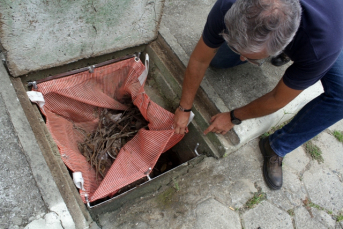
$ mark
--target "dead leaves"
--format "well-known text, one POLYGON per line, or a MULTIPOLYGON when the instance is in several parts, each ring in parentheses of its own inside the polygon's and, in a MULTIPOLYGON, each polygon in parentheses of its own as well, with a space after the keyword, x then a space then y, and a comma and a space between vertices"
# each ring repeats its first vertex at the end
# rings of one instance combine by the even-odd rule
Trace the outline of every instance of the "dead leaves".
POLYGON ((84 142, 78 144, 79 150, 86 159, 95 170, 97 175, 97 180, 99 174, 103 179, 114 161, 117 157, 120 150, 128 141, 132 139, 139 129, 143 128, 147 128, 147 122, 141 114, 138 108, 131 103, 128 105, 128 109, 124 111, 120 111, 105 109, 102 110, 99 116, 99 121, 97 129, 93 132, 89 134, 85 133, 82 129, 74 126, 74 128, 80 131, 85 137, 84 142))

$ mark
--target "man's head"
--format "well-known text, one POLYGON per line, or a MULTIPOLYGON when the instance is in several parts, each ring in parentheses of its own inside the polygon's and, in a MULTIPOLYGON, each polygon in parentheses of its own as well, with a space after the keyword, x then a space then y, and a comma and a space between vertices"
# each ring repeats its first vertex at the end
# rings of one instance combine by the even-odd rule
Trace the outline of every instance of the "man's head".
POLYGON ((264 52, 271 56, 276 56, 290 43, 299 27, 301 16, 301 8, 299 0, 237 0, 226 14, 224 19, 227 29, 223 34, 223 36, 229 46, 241 53, 253 53, 264 52))

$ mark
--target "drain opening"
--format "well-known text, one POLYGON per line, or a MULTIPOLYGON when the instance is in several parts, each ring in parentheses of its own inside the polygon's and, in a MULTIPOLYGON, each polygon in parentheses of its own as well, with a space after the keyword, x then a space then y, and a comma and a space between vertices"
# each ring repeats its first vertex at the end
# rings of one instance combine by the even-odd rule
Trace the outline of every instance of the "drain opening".
MULTIPOLYGON (((142 129, 141 133, 143 136, 132 145, 128 146, 124 156, 124 164, 127 162, 132 164, 124 168, 123 174, 127 174, 131 171, 136 174, 127 181, 122 181, 119 174, 123 166, 119 164, 118 166, 119 170, 112 171, 110 178, 115 180, 114 182, 105 178, 106 182, 102 182, 96 185, 96 180, 91 184, 85 185, 86 191, 80 190, 81 196, 86 203, 89 200, 92 204, 113 197, 113 193, 117 192, 112 187, 118 187, 119 192, 114 195, 118 196, 134 188, 143 183, 146 183, 147 175, 149 175, 148 180, 152 179, 174 168, 184 162, 170 156, 173 150, 163 153, 165 148, 169 148, 174 145, 182 139, 183 135, 175 135, 171 127, 173 120, 169 112, 159 109, 157 104, 150 101, 146 101, 146 97, 138 92, 142 89, 136 88, 132 88, 129 84, 136 85, 134 79, 119 78, 117 91, 107 92, 116 98, 123 96, 117 92, 125 94, 129 93, 136 103, 144 108, 151 111, 145 111, 148 119, 152 124, 153 132, 148 135, 142 129), (147 157, 148 165, 143 164, 141 168, 137 172, 136 166, 142 162, 140 156, 126 161, 125 158, 132 157, 131 150, 144 151, 142 157, 147 157), (142 145, 141 141, 151 142, 152 138, 155 142, 151 145, 142 145), (101 185, 104 183, 104 187, 94 189, 94 186, 101 185), (152 167, 152 171, 147 174, 140 171, 148 171, 152 167), (119 185, 115 178, 119 176, 119 185), (128 85, 128 89, 120 88, 128 85), (160 157, 156 165, 153 163, 160 157), (163 133, 158 132, 159 128, 163 133), (143 104, 148 103, 147 107, 143 104), (121 185, 128 183, 130 185, 121 185), (94 195, 88 195, 89 192, 94 195)), ((58 91, 57 95, 63 99, 57 102, 57 107, 50 107, 48 103, 41 110, 46 117, 61 107, 66 107, 67 114, 63 109, 61 113, 47 117, 47 123, 50 124, 49 129, 52 129, 61 123, 65 123, 62 129, 54 132, 53 136, 59 135, 60 137, 56 141, 62 155, 70 154, 62 159, 69 168, 74 172, 81 170, 81 172, 85 181, 94 180, 94 173, 86 173, 91 169, 90 167, 84 168, 84 164, 76 164, 73 168, 73 163, 77 163, 81 159, 78 154, 71 152, 75 146, 75 140, 78 136, 70 132, 70 124, 68 124, 68 119, 72 120, 76 116, 81 120, 81 124, 85 127, 93 124, 82 120, 87 120, 88 116, 92 116, 93 107, 89 107, 84 98, 92 100, 94 97, 105 103, 102 107, 106 107, 106 97, 101 97, 104 99, 98 99, 97 94, 113 88, 109 86, 112 81, 108 79, 103 82, 104 87, 99 90, 92 90, 92 88, 83 88, 92 85, 93 79, 100 72, 111 75, 108 65, 99 67, 102 68, 90 71, 87 76, 82 72, 78 72, 72 76, 77 78, 70 80, 68 76, 61 81, 51 83, 41 82, 38 90, 51 96, 51 92, 46 92, 46 90, 55 85, 58 89, 62 88, 62 92, 58 91), (76 81, 86 81, 80 92, 87 91, 93 95, 81 96, 81 99, 78 98, 76 104, 71 101, 70 88, 70 84, 76 81), (73 113, 75 108, 82 109, 81 113, 73 113), (66 142, 69 146, 65 147, 66 142)), ((147 75, 147 70, 134 70, 135 73, 139 72, 137 78, 141 86, 143 85, 147 75)), ((131 78, 130 68, 118 66, 115 71, 124 70, 131 78)), ((126 60, 132 64, 139 64, 134 57, 134 63, 130 59, 126 60)), ((132 66, 133 69, 140 68, 132 66)), ((76 92, 72 92, 72 97, 76 92)), ((121 106, 121 104, 116 104, 116 106, 121 106)), ((77 82, 75 86, 81 83, 77 82)))

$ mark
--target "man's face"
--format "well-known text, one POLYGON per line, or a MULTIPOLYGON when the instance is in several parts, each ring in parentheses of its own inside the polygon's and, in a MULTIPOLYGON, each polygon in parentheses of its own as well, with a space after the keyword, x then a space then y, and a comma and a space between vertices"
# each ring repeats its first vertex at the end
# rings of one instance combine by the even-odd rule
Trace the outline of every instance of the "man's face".
POLYGON ((269 56, 264 49, 263 51, 255 53, 240 53, 240 60, 243 61, 247 61, 245 60, 252 61, 260 61, 268 57, 269 56))
POLYGON ((239 52, 229 45, 230 49, 237 54, 240 55, 240 60, 243 61, 247 61, 255 65, 260 66, 264 63, 266 58, 269 56, 265 49, 263 51, 254 53, 241 53, 239 52))

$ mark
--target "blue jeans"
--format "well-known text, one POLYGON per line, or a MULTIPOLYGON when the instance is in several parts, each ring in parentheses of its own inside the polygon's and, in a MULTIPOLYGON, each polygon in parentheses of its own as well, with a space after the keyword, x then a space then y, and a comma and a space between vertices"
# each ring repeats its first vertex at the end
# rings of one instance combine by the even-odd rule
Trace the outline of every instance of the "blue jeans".
MULTIPOLYGON (((324 90, 324 92, 304 106, 294 117, 289 124, 278 130, 273 134, 269 136, 269 139, 271 147, 279 156, 283 157, 288 153, 292 151, 318 134, 343 118, 343 50, 334 64, 321 80, 324 90)), ((233 62, 230 64, 226 64, 222 57, 216 56, 221 54, 220 49, 226 49, 227 44, 224 44, 226 47, 221 46, 211 63, 211 66, 219 68, 226 68, 235 66, 233 63, 237 63, 237 56, 239 56, 231 51, 231 57, 226 59, 229 61, 233 60, 233 62), (236 62, 235 62, 234 55, 236 56, 236 62)))
POLYGON ((246 63, 248 61, 243 61, 243 63, 240 59, 240 55, 237 54, 230 49, 226 43, 225 41, 220 47, 217 52, 210 64, 211 67, 222 69, 229 68, 242 64, 246 63))

